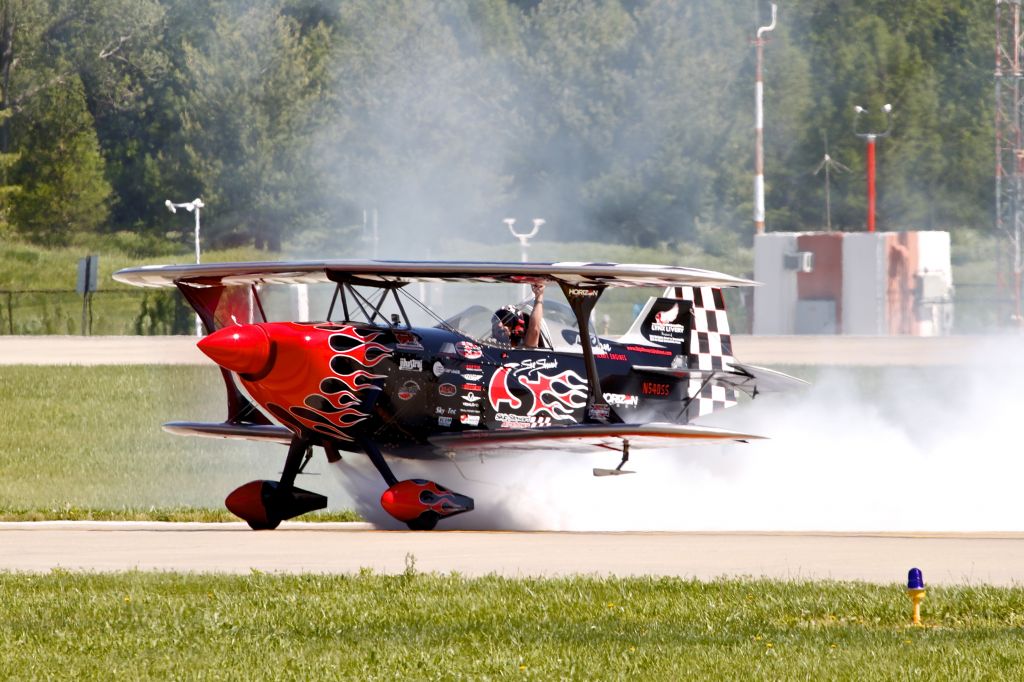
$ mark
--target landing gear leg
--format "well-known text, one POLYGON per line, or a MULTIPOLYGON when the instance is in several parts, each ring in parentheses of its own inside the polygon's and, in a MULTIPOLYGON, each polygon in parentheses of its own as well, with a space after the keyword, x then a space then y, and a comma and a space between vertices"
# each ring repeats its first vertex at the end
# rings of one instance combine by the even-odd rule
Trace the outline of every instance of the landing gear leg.
POLYGON ((255 530, 273 530, 283 521, 327 506, 327 498, 319 494, 297 488, 294 484, 296 477, 310 460, 310 442, 296 435, 291 442, 280 481, 253 481, 238 488, 229 495, 225 502, 229 510, 244 520, 255 530))

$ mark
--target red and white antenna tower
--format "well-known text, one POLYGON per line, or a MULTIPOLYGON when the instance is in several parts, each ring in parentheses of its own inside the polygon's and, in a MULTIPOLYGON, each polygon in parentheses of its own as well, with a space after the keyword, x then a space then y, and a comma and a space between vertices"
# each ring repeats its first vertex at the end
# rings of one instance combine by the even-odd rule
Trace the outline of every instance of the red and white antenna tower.
POLYGON ((1005 284, 1004 273, 1011 269, 1010 287, 1012 285, 1014 306, 1013 319, 1018 326, 1024 325, 1022 314, 1022 237, 1024 233, 1024 102, 1022 102, 1024 73, 1024 28, 1021 24, 1022 0, 995 0, 995 134, 996 230, 1008 238, 1011 248, 1008 254, 1003 250, 997 250, 997 269, 1001 284, 1005 284))

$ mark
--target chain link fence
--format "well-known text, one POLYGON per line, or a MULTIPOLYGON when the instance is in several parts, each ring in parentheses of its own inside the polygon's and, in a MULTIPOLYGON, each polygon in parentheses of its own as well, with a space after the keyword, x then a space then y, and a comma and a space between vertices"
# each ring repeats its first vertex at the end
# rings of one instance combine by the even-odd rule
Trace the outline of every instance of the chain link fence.
POLYGON ((93 292, 83 297, 74 290, 22 290, 0 289, 0 334, 7 335, 161 335, 194 333, 194 315, 177 291, 171 290, 116 289, 93 292))
MULTIPOLYGON (((195 316, 177 291, 172 289, 113 289, 94 292, 85 297, 72 290, 24 290, 0 289, 0 335, 189 335, 194 333, 195 316)), ((969 334, 1004 331, 1018 328, 1014 317, 1014 302, 1010 292, 993 284, 957 284, 954 297, 954 334, 969 334)), ((747 291, 729 290, 728 301, 731 326, 735 333, 748 333, 749 307, 753 300, 747 291)), ((609 305, 607 311, 612 314, 611 333, 620 333, 632 322, 632 306, 609 305)))

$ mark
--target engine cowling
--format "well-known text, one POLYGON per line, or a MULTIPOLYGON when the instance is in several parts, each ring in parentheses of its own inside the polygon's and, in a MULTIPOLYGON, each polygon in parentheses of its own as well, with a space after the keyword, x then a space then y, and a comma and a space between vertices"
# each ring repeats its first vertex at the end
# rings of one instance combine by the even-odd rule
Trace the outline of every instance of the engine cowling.
POLYGON ((386 490, 381 497, 381 506, 391 515, 398 520, 406 523, 412 530, 428 530, 433 528, 440 519, 473 510, 474 502, 472 498, 454 492, 435 482, 422 479, 408 479, 397 483, 386 490))

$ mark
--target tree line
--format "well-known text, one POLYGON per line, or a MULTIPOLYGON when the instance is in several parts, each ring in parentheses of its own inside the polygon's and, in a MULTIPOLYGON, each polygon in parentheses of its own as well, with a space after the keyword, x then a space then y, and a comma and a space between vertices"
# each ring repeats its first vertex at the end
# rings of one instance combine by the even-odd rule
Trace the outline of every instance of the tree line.
MULTIPOLYGON (((754 31, 769 20, 768 0, 216 0, 0 0, 0 233, 58 246, 89 235, 131 231, 159 250, 183 219, 168 215, 163 201, 205 200, 204 239, 221 246, 248 244, 274 251, 296 244, 342 247, 363 232, 368 216, 379 215, 382 255, 442 254, 445 234, 488 240, 506 216, 547 219, 546 237, 653 245, 684 241, 725 253, 752 233, 754 31)), ((863 142, 854 135, 854 105, 867 109, 857 125, 883 128, 882 104, 893 104, 893 132, 879 144, 879 228, 990 229, 993 198, 993 0, 780 0, 778 25, 765 48, 765 150, 768 229, 862 229, 865 210, 863 142), (825 215, 824 174, 814 174, 826 152, 851 170, 832 167, 830 217, 825 215)))

